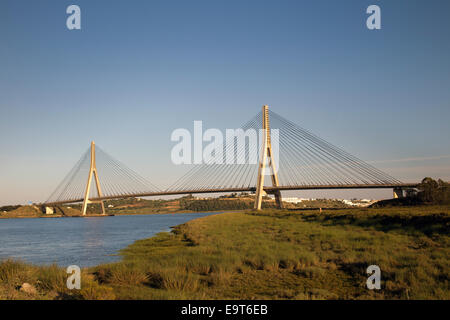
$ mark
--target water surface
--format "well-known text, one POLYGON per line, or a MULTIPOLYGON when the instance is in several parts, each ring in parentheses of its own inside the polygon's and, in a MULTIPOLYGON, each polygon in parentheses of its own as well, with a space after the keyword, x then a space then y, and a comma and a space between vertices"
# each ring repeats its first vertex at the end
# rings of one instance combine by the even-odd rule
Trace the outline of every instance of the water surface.
POLYGON ((18 219, 0 219, 0 259, 13 258, 36 264, 48 264, 55 263, 61 266, 77 265, 81 267, 95 266, 99 264, 113 262, 119 260, 118 251, 126 247, 138 239, 148 238, 162 231, 169 231, 171 227, 181 224, 193 219, 210 215, 215 213, 188 213, 184 214, 164 214, 117 216, 82 218, 52 218, 18 219))

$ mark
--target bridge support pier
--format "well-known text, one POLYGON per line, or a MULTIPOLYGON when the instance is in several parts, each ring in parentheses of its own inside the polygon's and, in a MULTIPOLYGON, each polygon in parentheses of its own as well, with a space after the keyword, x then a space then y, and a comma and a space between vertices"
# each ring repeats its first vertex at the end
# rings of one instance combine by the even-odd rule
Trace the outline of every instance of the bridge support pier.
MULTIPOLYGON (((264 179, 266 167, 266 162, 269 161, 268 165, 271 170, 271 178, 273 187, 278 187, 279 185, 278 177, 275 163, 273 157, 271 142, 270 124, 269 119, 268 107, 266 104, 262 109, 262 120, 263 138, 260 158, 259 162, 255 201, 254 205, 254 209, 261 210, 262 203, 262 199, 264 192, 264 179)), ((275 197, 276 204, 278 208, 282 208, 282 199, 280 190, 276 190, 272 193, 276 196, 275 197)))
POLYGON ((404 198, 404 193, 402 188, 394 188, 393 191, 393 198, 395 199, 400 198, 404 198))
POLYGON ((99 197, 102 197, 102 192, 100 184, 97 170, 96 166, 95 153, 95 143, 96 142, 92 141, 91 146, 91 154, 90 169, 89 171, 87 184, 86 186, 84 199, 82 209, 82 215, 85 216, 87 211, 87 207, 89 203, 100 203, 102 211, 102 214, 105 215, 106 214, 104 205, 103 201, 90 201, 89 198, 90 190, 91 188, 92 178, 94 175, 96 186, 97 192, 99 197))

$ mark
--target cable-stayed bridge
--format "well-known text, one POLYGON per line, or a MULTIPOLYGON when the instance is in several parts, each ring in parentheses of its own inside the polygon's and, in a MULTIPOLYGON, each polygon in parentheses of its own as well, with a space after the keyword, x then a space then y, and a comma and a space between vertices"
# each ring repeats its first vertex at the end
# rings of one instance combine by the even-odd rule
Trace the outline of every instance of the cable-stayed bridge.
POLYGON ((404 183, 311 133, 264 106, 261 111, 241 127, 244 133, 259 133, 260 143, 244 143, 250 141, 251 135, 244 136, 244 140, 230 139, 207 162, 193 166, 188 172, 172 184, 169 188, 162 190, 108 154, 93 143, 46 201, 43 206, 49 207, 78 202, 83 202, 82 210, 85 215, 89 203, 100 203, 104 214, 103 200, 135 197, 212 193, 241 192, 256 192, 255 209, 261 209, 263 194, 274 194, 278 207, 282 207, 281 191, 294 190, 393 188, 394 197, 402 197, 404 189, 415 188, 418 184, 404 183), (230 156, 243 161, 228 161, 230 156))

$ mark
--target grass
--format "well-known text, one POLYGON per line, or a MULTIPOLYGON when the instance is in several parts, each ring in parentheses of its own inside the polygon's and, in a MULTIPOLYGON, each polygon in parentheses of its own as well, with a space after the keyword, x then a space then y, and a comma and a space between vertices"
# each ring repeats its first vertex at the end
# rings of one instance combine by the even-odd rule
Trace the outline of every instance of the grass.
POLYGON ((138 241, 122 250, 123 261, 83 270, 82 291, 65 290, 65 275, 63 270, 55 266, 37 267, 11 261, 0 263, 0 298, 7 299, 27 298, 42 299, 450 299, 449 281, 450 265, 449 233, 450 219, 450 209, 447 205, 404 208, 380 208, 322 211, 267 210, 260 212, 250 211, 215 215, 194 220, 174 228, 173 232, 159 234, 152 238, 138 241), (366 289, 366 268, 374 263, 381 268, 382 290, 373 290, 366 289), (38 290, 38 294, 30 297, 16 288, 24 282, 32 283, 38 290))

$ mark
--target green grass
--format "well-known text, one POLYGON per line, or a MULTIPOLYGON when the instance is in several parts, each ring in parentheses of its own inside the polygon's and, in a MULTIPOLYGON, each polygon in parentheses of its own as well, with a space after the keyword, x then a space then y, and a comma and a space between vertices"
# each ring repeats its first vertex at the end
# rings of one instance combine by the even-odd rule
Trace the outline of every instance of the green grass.
POLYGON ((449 243, 450 209, 447 205, 407 208, 353 209, 314 211, 273 210, 226 213, 197 219, 177 227, 170 233, 161 233, 152 238, 137 241, 122 251, 123 261, 83 270, 82 292, 67 291, 60 285, 61 279, 57 270, 34 267, 10 261, 0 264, 0 298, 18 298, 16 286, 25 281, 37 286, 39 293, 35 298, 120 299, 409 299, 449 299, 450 248, 449 243), (382 289, 374 291, 366 289, 366 268, 374 263, 381 268, 382 289))

